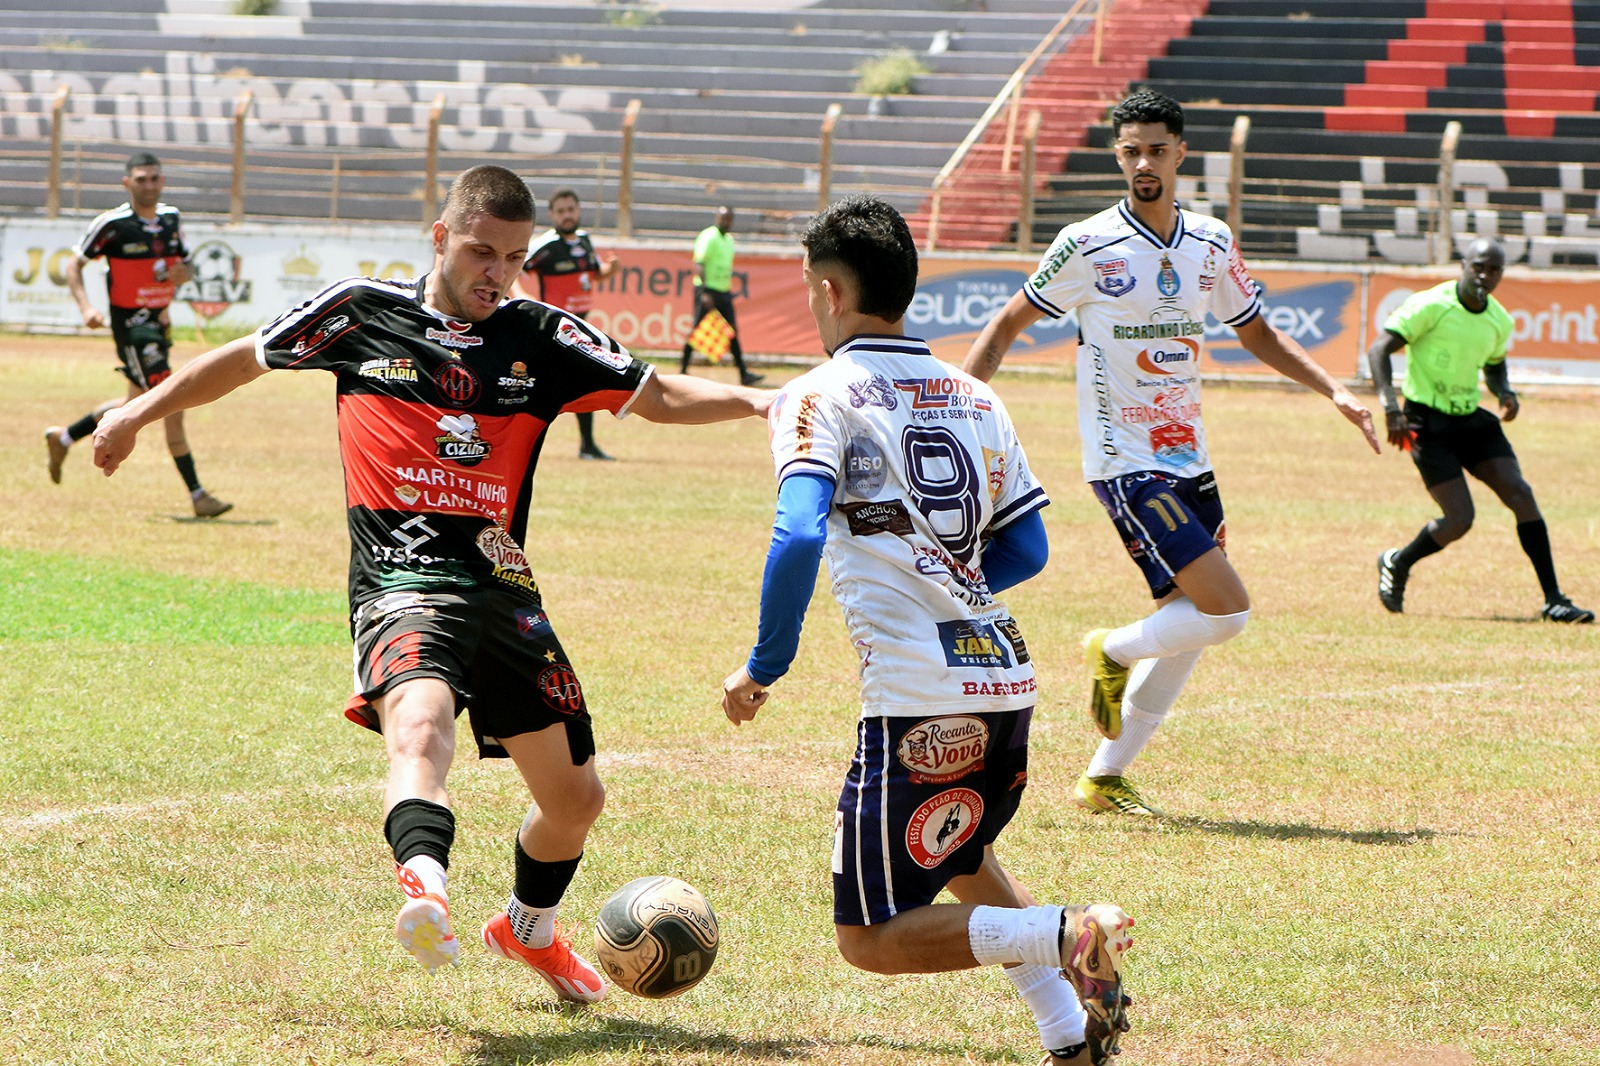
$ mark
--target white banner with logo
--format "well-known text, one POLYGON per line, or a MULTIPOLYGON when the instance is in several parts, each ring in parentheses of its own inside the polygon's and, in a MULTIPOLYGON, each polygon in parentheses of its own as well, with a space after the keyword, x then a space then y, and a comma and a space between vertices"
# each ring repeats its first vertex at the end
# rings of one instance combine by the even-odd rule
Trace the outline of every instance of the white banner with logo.
MULTIPOLYGON (((180 288, 170 310, 173 325, 215 327, 219 333, 246 333, 315 294, 332 282, 351 275, 407 279, 427 270, 432 262, 431 240, 421 227, 377 227, 225 225, 184 222, 184 237, 191 251, 192 279, 180 288)), ((91 220, 6 223, 0 243, 0 324, 10 327, 42 329, 81 327, 81 317, 66 283, 65 269, 91 220)), ((85 285, 92 303, 106 307, 105 260, 95 260, 84 268, 85 285)))

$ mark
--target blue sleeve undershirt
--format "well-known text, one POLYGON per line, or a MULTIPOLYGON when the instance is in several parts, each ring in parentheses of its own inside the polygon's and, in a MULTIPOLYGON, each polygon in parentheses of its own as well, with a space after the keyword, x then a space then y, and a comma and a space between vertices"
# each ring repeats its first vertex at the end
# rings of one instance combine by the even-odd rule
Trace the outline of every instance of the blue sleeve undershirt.
POLYGON ((997 594, 1033 577, 1045 567, 1049 553, 1048 540, 1041 511, 1036 509, 1016 519, 996 532, 983 551, 982 569, 991 593, 997 594))
MULTIPOLYGON (((835 488, 834 480, 817 474, 799 473, 785 477, 780 486, 774 528, 763 575, 758 638, 747 663, 747 672, 758 684, 771 685, 788 671, 796 652, 806 610, 812 597, 826 537, 826 519, 835 488)), ((983 570, 991 591, 997 593, 1039 574, 1048 560, 1048 540, 1040 511, 1034 510, 999 529, 984 550, 983 570)))
POLYGON ((785 477, 780 485, 773 534, 766 559, 762 585, 758 639, 746 666, 752 680, 768 686, 787 672, 797 649, 805 612, 813 593, 826 536, 825 521, 835 488, 835 480, 818 474, 798 473, 785 477))

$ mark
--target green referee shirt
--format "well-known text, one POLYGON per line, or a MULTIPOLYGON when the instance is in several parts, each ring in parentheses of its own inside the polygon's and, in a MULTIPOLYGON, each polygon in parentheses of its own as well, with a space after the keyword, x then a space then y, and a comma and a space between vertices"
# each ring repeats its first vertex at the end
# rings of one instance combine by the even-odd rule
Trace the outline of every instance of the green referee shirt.
POLYGON ((1452 415, 1467 415, 1478 409, 1480 396, 1479 375, 1483 366, 1503 362, 1512 334, 1513 321, 1503 306, 1490 295, 1484 312, 1470 312, 1459 300, 1455 279, 1410 296, 1389 317, 1384 327, 1405 340, 1408 355, 1403 393, 1406 398, 1452 415))
POLYGON ((708 289, 720 292, 731 291, 732 269, 734 254, 734 239, 731 234, 726 234, 713 224, 700 232, 695 243, 693 256, 694 262, 702 265, 704 286, 708 289))

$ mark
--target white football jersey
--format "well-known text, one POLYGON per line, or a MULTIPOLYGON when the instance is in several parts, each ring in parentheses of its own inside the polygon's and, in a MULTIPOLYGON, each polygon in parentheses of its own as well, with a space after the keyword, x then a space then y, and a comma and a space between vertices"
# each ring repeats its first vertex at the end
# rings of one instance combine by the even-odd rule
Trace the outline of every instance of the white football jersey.
POLYGON ((992 532, 1047 504, 1001 402, 986 384, 935 358, 921 339, 859 335, 838 348, 830 360, 787 384, 771 409, 769 424, 778 478, 810 471, 833 479, 836 485, 826 522, 825 556, 851 639, 861 659, 863 716, 907 716, 963 711, 1006 711, 1034 706, 1035 672, 1019 628, 989 589, 982 568, 983 551, 992 532))
POLYGON ((1135 217, 1124 202, 1061 230, 1023 290, 1030 302, 1054 319, 1076 309, 1081 334, 1077 360, 1079 412, 1085 478, 1091 482, 1143 470, 1156 470, 1192 478, 1211 469, 1202 421, 1199 367, 1208 312, 1228 326, 1241 326, 1262 311, 1257 291, 1228 226, 1214 218, 1182 210, 1171 242, 1165 242, 1135 217))

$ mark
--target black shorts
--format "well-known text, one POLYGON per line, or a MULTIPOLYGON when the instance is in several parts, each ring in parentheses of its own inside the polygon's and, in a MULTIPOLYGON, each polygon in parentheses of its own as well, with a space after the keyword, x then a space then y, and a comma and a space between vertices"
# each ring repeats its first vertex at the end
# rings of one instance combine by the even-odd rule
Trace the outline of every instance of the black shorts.
POLYGON ((500 739, 538 731, 559 723, 565 727, 573 765, 583 765, 595 752, 592 723, 577 677, 543 610, 519 594, 497 589, 460 591, 396 592, 372 600, 357 610, 353 627, 356 694, 345 708, 346 718, 379 732, 377 716, 369 703, 401 682, 424 677, 442 679, 457 695, 457 715, 467 709, 481 758, 508 757, 500 739))
POLYGON ((977 873, 988 847, 1017 811, 1026 784, 1028 741, 1033 708, 1018 711, 951 714, 927 717, 872 717, 859 721, 858 747, 840 797, 836 817, 833 864, 834 924, 850 926, 881 924, 902 912, 930 904, 952 878, 977 873))
POLYGON ((732 292, 713 290, 706 288, 696 288, 693 315, 696 326, 705 314, 699 299, 699 294, 703 291, 710 299, 710 303, 737 332, 737 325, 732 292))
POLYGON ((1408 399, 1403 407, 1407 426, 1414 437, 1410 454, 1428 488, 1462 477, 1482 462, 1498 458, 1515 458, 1515 453, 1503 430, 1500 419, 1482 406, 1468 415, 1451 415, 1408 399))
POLYGON ((124 308, 112 307, 109 311, 108 320, 122 365, 118 369, 135 386, 147 390, 158 385, 170 375, 169 357, 171 345, 170 333, 161 308, 124 308))

